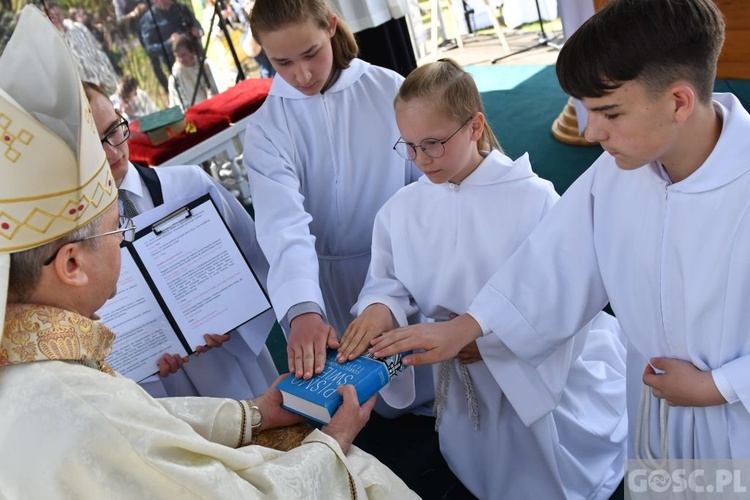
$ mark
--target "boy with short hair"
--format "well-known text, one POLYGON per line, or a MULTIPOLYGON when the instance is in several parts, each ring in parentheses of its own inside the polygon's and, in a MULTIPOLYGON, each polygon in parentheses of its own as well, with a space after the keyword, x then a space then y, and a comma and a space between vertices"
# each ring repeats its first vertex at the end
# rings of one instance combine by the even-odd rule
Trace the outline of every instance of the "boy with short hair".
POLYGON ((536 365, 610 302, 628 340, 628 413, 630 420, 630 456, 636 458, 750 458, 750 306, 750 195, 750 116, 733 94, 710 94, 724 37, 724 20, 711 0, 613 0, 581 27, 562 48, 556 68, 561 85, 570 94, 581 99, 590 113, 585 138, 600 142, 606 152, 570 188, 523 245, 490 280, 464 314, 451 321, 397 330, 373 341, 376 356, 423 347, 427 351, 405 359, 415 365, 454 357, 461 347, 480 335, 495 334, 518 356, 536 365))

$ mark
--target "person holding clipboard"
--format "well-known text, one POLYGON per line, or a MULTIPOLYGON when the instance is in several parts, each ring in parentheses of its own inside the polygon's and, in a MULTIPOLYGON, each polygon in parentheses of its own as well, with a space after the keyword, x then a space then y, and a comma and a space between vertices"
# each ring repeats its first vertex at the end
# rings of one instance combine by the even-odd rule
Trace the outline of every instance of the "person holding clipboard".
MULTIPOLYGON (((119 191, 121 215, 132 217, 167 202, 210 194, 246 258, 255 272, 262 286, 266 287, 268 264, 256 240, 254 222, 242 205, 218 183, 197 166, 193 165, 153 169, 136 166, 129 162, 129 151, 127 141, 129 130, 127 121, 117 114, 105 92, 95 84, 84 81, 83 85, 90 104, 94 121, 119 191)), ((274 321, 272 309, 260 319, 239 327, 231 337, 206 331, 207 346, 215 347, 187 362, 179 355, 165 355, 159 362, 159 374, 140 383, 152 396, 203 396, 241 398, 251 398, 263 393, 277 377, 278 373, 265 343, 274 321)))

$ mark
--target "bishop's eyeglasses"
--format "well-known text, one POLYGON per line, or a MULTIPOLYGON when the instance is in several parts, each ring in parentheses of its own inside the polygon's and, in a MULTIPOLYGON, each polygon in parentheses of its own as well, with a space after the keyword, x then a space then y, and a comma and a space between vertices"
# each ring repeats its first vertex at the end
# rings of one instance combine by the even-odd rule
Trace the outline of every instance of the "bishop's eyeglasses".
POLYGON ((401 138, 394 144, 393 149, 400 156, 407 160, 414 161, 417 156, 417 148, 419 147, 425 155, 431 158, 441 158, 445 153, 445 144, 463 128, 473 117, 469 117, 456 131, 447 138, 443 140, 439 140, 434 138, 428 138, 424 139, 417 145, 405 141, 401 138))
MULTIPOLYGON (((124 241, 129 242, 134 241, 136 227, 133 221, 129 217, 120 216, 118 229, 85 237, 80 239, 67 242, 65 244, 77 243, 88 240, 114 234, 121 233, 124 241)), ((50 265, 55 259, 63 245, 62 245, 43 263, 44 267, 50 265)))

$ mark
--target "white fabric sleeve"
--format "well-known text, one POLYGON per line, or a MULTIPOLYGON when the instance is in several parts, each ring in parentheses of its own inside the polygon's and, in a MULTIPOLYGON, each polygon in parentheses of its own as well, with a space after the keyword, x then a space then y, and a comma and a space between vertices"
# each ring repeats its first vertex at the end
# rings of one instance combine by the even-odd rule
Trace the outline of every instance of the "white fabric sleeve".
POLYGON ((319 284, 319 268, 314 238, 308 227, 313 218, 304 209, 304 198, 300 192, 300 182, 292 159, 274 145, 271 138, 260 124, 251 121, 248 125, 245 137, 245 149, 243 160, 248 172, 251 194, 256 210, 256 229, 258 240, 269 263, 268 291, 279 321, 294 304, 311 301, 317 303, 325 313, 323 296, 319 284))
MULTIPOLYGON (((237 400, 196 397, 177 397, 175 398, 160 398, 156 399, 169 413, 191 426, 195 431, 209 441, 234 448, 239 444, 242 411, 237 400)), ((249 442, 251 435, 250 423, 246 423, 246 436, 243 444, 249 442)))
POLYGON ((606 304, 608 300, 599 270, 594 241, 593 198, 592 187, 596 172, 595 165, 582 175, 543 219, 529 237, 482 289, 470 306, 468 311, 485 330, 492 330, 520 358, 534 365, 538 364, 591 320, 606 304))
POLYGON ((360 315, 366 307, 374 303, 381 303, 389 308, 398 325, 402 327, 408 324, 408 317, 418 312, 418 308, 407 289, 398 279, 395 272, 392 240, 390 230, 392 213, 390 209, 391 204, 387 203, 378 212, 374 221, 371 252, 371 260, 366 279, 358 300, 351 310, 352 314, 360 315))
POLYGON ((750 356, 743 356, 711 371, 714 382, 725 400, 730 404, 740 402, 750 411, 750 377, 747 376, 750 371, 750 356))
MULTIPOLYGON (((372 303, 380 303, 388 307, 396 323, 401 327, 408 325, 408 317, 417 312, 418 310, 408 291, 395 276, 394 261, 391 241, 390 222, 391 213, 388 202, 377 214, 374 222, 371 260, 366 279, 357 303, 351 309, 352 314, 359 316, 372 303)), ((406 408, 416 400, 415 372, 413 367, 406 367, 403 372, 389 382, 379 393, 388 406, 398 409, 406 408)))

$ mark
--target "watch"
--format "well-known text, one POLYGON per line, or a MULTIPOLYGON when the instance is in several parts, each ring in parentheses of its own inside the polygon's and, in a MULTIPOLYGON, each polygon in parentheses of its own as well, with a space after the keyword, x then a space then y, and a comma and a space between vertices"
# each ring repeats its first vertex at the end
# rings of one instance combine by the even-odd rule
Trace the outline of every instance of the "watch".
POLYGON ((263 422, 263 417, 260 408, 251 400, 247 400, 248 407, 250 411, 250 425, 251 429, 256 430, 260 428, 263 422))

